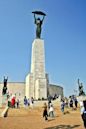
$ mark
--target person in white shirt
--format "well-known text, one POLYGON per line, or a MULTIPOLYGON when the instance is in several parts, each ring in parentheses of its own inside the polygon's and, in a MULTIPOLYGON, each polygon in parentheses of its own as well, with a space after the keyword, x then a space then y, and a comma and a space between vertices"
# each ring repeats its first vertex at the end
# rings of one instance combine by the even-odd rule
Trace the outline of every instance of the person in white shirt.
POLYGON ((54 109, 52 104, 50 104, 49 112, 49 116, 52 117, 54 117, 54 109))

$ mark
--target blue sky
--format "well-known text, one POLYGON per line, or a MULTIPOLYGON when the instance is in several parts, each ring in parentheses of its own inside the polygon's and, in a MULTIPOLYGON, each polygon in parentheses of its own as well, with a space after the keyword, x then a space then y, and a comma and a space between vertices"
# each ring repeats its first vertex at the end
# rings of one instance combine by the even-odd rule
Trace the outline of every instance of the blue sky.
POLYGON ((0 79, 1 83, 3 80, 3 76, 8 76, 9 80, 10 81, 15 82, 20 82, 25 81, 25 76, 29 73, 30 69, 31 57, 31 51, 32 43, 35 37, 35 28, 33 16, 31 12, 36 10, 40 10, 45 11, 47 15, 45 19, 43 24, 42 35, 41 37, 44 39, 45 43, 46 67, 46 71, 49 75, 49 79, 50 83, 58 84, 59 85, 63 86, 65 96, 67 96, 71 94, 74 94, 74 89, 78 90, 77 80, 79 77, 81 82, 82 82, 84 86, 84 90, 86 91, 86 0, 0 0, 0 79))

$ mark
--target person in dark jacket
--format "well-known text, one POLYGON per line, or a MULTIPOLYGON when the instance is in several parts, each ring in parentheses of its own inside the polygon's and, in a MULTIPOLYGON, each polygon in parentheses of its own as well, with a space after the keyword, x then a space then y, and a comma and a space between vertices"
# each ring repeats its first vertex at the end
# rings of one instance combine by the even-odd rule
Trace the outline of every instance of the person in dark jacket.
POLYGON ((48 120, 48 115, 47 108, 47 104, 45 102, 43 108, 44 108, 43 113, 43 117, 45 117, 45 120, 48 120))
POLYGON ((83 103, 83 107, 81 109, 81 116, 84 124, 84 128, 86 129, 86 100, 84 100, 83 103))

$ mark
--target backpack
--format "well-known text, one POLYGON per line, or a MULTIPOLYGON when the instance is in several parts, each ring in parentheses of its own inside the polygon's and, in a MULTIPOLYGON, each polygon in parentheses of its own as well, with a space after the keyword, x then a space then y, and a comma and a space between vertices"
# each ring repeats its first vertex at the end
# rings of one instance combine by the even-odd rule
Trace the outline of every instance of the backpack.
POLYGON ((83 120, 86 120, 86 111, 84 111, 83 114, 83 120))

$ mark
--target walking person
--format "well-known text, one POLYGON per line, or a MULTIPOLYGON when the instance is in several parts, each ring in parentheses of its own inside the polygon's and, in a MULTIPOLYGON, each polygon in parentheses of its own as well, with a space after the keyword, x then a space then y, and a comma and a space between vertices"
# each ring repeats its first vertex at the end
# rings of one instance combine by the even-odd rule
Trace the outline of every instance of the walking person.
POLYGON ((15 99, 16 99, 14 95, 13 95, 11 100, 11 104, 12 108, 15 108, 15 99))
POLYGON ((29 106, 30 106, 30 102, 29 97, 27 101, 28 105, 29 106))
POLYGON ((48 115, 47 108, 47 104, 45 102, 43 108, 44 108, 43 113, 43 117, 45 117, 45 120, 48 120, 48 115))
POLYGON ((50 104, 49 112, 49 116, 52 117, 54 117, 54 108, 52 104, 50 104))
POLYGON ((50 108, 51 100, 52 99, 48 100, 48 110, 50 108))
POLYGON ((83 101, 83 106, 81 108, 81 116, 84 124, 84 128, 86 129, 86 100, 83 101))
POLYGON ((32 109, 34 106, 34 98, 32 96, 31 98, 30 102, 31 100, 30 105, 32 109))
POLYGON ((70 107, 73 111, 73 101, 71 97, 70 102, 70 107))
POLYGON ((19 108, 19 99, 17 99, 16 104, 17 108, 19 108))
POLYGON ((64 110, 65 104, 64 100, 61 100, 61 110, 64 115, 64 110))
POLYGON ((24 98, 24 105, 26 108, 28 104, 26 96, 24 98))
POLYGON ((77 109, 77 106, 78 102, 76 96, 74 99, 75 108, 77 109))

